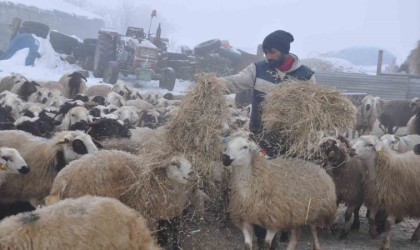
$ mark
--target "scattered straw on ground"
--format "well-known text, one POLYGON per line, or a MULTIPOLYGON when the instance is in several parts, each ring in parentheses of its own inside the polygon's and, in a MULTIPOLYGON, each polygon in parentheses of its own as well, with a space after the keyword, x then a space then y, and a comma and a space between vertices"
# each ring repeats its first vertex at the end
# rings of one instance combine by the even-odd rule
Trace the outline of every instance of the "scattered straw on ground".
POLYGON ((307 157, 315 151, 321 135, 334 135, 339 131, 343 131, 352 127, 356 120, 356 109, 349 99, 339 93, 337 90, 304 81, 290 80, 267 94, 265 101, 262 107, 264 128, 266 133, 271 133, 280 134, 286 138, 290 147, 285 156, 296 155, 307 157))

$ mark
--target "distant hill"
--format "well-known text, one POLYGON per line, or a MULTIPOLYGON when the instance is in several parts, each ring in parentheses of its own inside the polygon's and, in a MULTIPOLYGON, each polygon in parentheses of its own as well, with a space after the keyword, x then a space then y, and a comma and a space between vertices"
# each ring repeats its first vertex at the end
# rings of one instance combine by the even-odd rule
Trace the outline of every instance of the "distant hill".
MULTIPOLYGON (((357 46, 358 47, 354 47, 348 48, 338 51, 331 52, 327 52, 320 55, 324 57, 328 57, 344 59, 350 62, 355 65, 362 66, 372 66, 377 65, 378 52, 381 48, 357 46)), ((394 60, 395 56, 387 50, 384 50, 383 59, 383 64, 390 64, 394 60)))

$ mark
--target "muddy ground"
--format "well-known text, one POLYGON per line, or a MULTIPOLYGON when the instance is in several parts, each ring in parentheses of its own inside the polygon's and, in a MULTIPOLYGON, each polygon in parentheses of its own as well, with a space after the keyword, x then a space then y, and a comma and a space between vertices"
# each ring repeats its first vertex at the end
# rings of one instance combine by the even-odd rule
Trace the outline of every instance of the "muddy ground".
MULTIPOLYGON (((193 223, 183 224, 183 230, 181 234, 181 240, 182 248, 188 250, 208 250, 219 249, 217 250, 243 249, 244 243, 244 239, 241 231, 231 224, 225 226, 214 223, 206 223, 204 222, 199 225, 193 223)), ((339 232, 333 234, 329 230, 319 231, 319 239, 322 249, 341 250, 369 250, 378 249, 383 238, 383 234, 375 239, 371 239, 368 230, 368 222, 365 216, 366 212, 366 208, 362 207, 360 214, 360 221, 361 223, 359 231, 353 231, 349 233, 347 239, 339 240, 339 232)), ((391 239, 391 248, 405 250, 420 250, 420 242, 411 242, 410 239, 419 221, 411 219, 407 219, 392 228, 391 239)), ((309 228, 305 228, 300 239, 298 246, 299 250, 311 249, 311 238, 309 228)), ((341 204, 338 214, 338 227, 343 226, 344 207, 341 204)), ((372 134, 379 137, 383 134, 378 128, 377 123, 372 134)), ((288 243, 280 243, 276 249, 285 249, 288 243)), ((407 132, 404 127, 397 132, 398 135, 403 135, 407 132)), ((254 236, 254 248, 256 245, 256 240, 254 236)))

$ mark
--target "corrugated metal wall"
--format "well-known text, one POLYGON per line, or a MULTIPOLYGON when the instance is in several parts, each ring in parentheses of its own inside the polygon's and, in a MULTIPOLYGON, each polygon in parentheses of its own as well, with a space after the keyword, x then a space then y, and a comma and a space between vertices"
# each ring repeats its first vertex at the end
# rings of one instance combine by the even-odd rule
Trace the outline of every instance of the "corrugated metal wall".
POLYGON ((410 99, 416 96, 420 97, 420 77, 416 77, 404 75, 370 75, 350 73, 336 73, 316 72, 315 77, 317 83, 325 86, 334 87, 342 92, 361 93, 366 93, 375 96, 379 96, 385 99, 410 99))

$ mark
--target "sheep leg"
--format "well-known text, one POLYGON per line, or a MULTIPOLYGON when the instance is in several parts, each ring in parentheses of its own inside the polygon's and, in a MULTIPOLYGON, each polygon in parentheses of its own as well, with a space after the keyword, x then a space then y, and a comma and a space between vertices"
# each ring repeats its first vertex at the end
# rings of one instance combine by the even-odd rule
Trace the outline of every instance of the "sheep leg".
POLYGON ((393 132, 394 135, 398 130, 399 128, 399 126, 396 126, 394 131, 393 132))
POLYGON ((312 242, 313 250, 319 250, 321 249, 320 246, 317 234, 317 229, 316 225, 310 225, 311 232, 312 238, 312 242))
POLYGON ((369 233, 372 239, 376 238, 378 235, 378 233, 376 229, 375 218, 377 211, 377 209, 375 208, 369 208, 369 216, 368 220, 369 224, 369 233))
POLYGON ((389 215, 386 221, 386 230, 384 236, 384 238, 381 245, 380 249, 383 250, 389 250, 390 248, 390 234, 392 226, 395 224, 395 219, 397 219, 393 216, 389 215))
POLYGON ((349 232, 351 228, 350 223, 349 223, 352 216, 354 209, 355 211, 355 206, 353 205, 348 205, 344 215, 345 223, 344 229, 342 231, 340 237, 340 239, 343 239, 347 237, 348 233, 349 232))
POLYGON ((253 230, 253 226, 251 224, 247 223, 244 222, 242 226, 242 231, 244 236, 245 242, 244 250, 252 250, 252 246, 253 234, 254 234, 253 230))
POLYGON ((292 230, 291 229, 291 234, 289 243, 286 250, 295 250, 301 233, 302 229, 303 228, 299 227, 292 230))
POLYGON ((420 223, 419 223, 416 229, 411 238, 411 241, 418 241, 420 238, 420 223))
POLYGON ((360 226, 359 212, 360 212, 361 205, 360 205, 356 207, 353 212, 354 215, 354 219, 350 229, 353 230, 359 230, 360 226))
POLYGON ((264 246, 264 250, 270 250, 270 247, 274 237, 275 237, 276 232, 271 230, 267 229, 265 239, 264 246))

